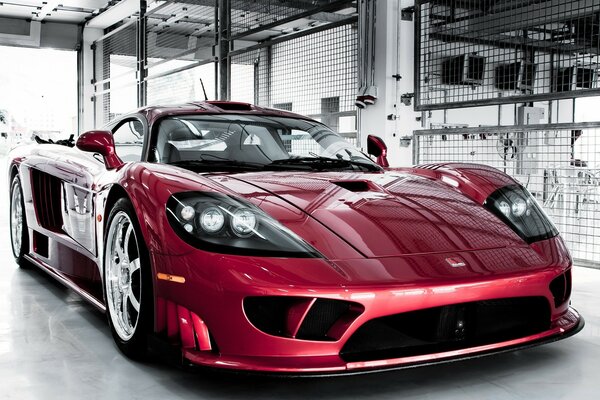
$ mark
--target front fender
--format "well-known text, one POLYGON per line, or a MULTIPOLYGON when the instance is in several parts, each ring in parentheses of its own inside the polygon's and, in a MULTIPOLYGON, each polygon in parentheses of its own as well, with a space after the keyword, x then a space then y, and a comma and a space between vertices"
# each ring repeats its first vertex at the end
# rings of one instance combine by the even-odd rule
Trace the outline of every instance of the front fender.
MULTIPOLYGON (((194 191, 215 192, 233 194, 230 190, 200 175, 176 167, 150 163, 138 163, 128 165, 119 171, 119 175, 114 184, 119 186, 128 196, 136 213, 144 239, 151 253, 169 255, 179 255, 188 253, 192 249, 178 237, 169 224, 166 215, 166 203, 171 195, 179 192, 194 191)), ((110 213, 110 202, 105 202, 105 219, 110 213)))
POLYGON ((505 186, 519 184, 516 180, 498 169, 482 164, 460 163, 442 163, 438 164, 427 164, 409 168, 399 168, 394 170, 405 172, 441 181, 453 187, 479 204, 484 204, 485 200, 495 191, 505 186))

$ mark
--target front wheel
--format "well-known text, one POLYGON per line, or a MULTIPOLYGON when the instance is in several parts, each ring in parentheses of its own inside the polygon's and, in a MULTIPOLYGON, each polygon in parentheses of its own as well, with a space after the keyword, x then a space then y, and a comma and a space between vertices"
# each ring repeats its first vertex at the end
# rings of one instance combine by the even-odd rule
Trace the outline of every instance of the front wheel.
POLYGON ((125 355, 131 358, 138 359, 145 358, 147 351, 147 335, 152 328, 153 312, 153 300, 151 274, 148 254, 132 204, 128 199, 124 198, 117 201, 110 214, 105 239, 104 272, 104 291, 109 324, 116 344, 125 355))
POLYGON ((29 249, 29 243, 28 228, 24 208, 23 194, 19 177, 15 176, 11 184, 10 199, 10 228, 12 251, 16 261, 22 268, 26 262, 24 258, 29 249))

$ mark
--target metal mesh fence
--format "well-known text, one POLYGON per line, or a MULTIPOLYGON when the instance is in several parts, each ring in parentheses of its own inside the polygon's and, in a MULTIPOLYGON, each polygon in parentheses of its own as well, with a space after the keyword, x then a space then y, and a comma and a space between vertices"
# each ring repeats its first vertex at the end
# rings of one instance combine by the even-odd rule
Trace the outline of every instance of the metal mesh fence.
POLYGON ((170 105, 184 103, 190 101, 200 101, 205 99, 200 81, 200 78, 204 83, 207 94, 214 93, 215 72, 214 63, 209 63, 162 76, 147 80, 147 103, 153 105, 170 105))
POLYGON ((202 78, 209 99, 214 99, 216 95, 216 79, 213 47, 216 43, 215 0, 186 0, 154 3, 154 8, 148 10, 142 21, 135 17, 129 22, 116 28, 94 43, 94 60, 96 112, 96 125, 103 125, 122 114, 130 111, 143 104, 171 104, 194 100, 203 100, 204 96, 200 82, 202 78), (142 49, 138 41, 138 29, 145 28, 145 42, 142 49), (137 85, 145 85, 147 97, 138 99, 137 85), (138 71, 138 59, 142 54, 144 61, 141 67, 143 72, 141 81, 138 71))
POLYGON ((415 132, 414 160, 415 164, 443 162, 465 162, 486 164, 497 168, 518 179, 536 198, 559 229, 577 263, 600 267, 600 123, 533 125, 529 126, 425 130, 415 132))
POLYGON ((145 66, 146 104, 175 104, 195 100, 204 100, 203 83, 208 98, 214 99, 216 94, 215 56, 213 48, 216 43, 217 25, 215 20, 217 0, 186 0, 184 1, 168 1, 146 13, 146 61, 145 66))
MULTIPOLYGON (((290 1, 258 0, 250 2, 232 0, 231 5, 231 30, 227 35, 232 41, 232 47, 253 46, 251 51, 238 50, 230 57, 231 99, 281 108, 311 116, 323 122, 341 133, 351 141, 356 142, 356 113, 354 98, 357 87, 357 47, 356 4, 346 0, 294 0, 290 1)), ((217 75, 215 66, 217 43, 217 0, 176 0, 155 3, 147 11, 141 21, 133 20, 95 43, 97 125, 103 124, 138 105, 178 103, 205 98, 199 79, 203 80, 208 99, 216 98, 217 75), (136 46, 138 36, 136 28, 145 30, 143 47, 136 46), (138 74, 138 58, 142 60, 142 74, 138 74), (141 96, 137 99, 137 85, 142 85, 141 96)))
POLYGON ((216 25, 215 20, 216 0, 187 0, 183 1, 169 1, 145 14, 146 28, 146 60, 147 75, 151 76, 182 68, 186 66, 192 67, 199 63, 214 60, 213 47, 216 42, 216 25))
POLYGON ((357 86, 356 80, 357 74, 357 29, 354 23, 340 26, 296 38, 267 47, 231 56, 232 100, 253 101, 261 105, 283 109, 310 116, 326 124, 346 137, 352 142, 356 142, 356 109, 354 102, 357 86))
POLYGON ((271 106, 269 99, 268 81, 262 81, 270 75, 266 69, 269 64, 269 53, 270 49, 266 48, 261 49, 237 55, 231 57, 231 100, 271 106))
POLYGON ((416 109, 421 110, 518 102, 586 96, 600 93, 598 82, 598 67, 600 48, 600 2, 593 0, 420 0, 416 5, 418 30, 415 49, 416 73, 416 109))

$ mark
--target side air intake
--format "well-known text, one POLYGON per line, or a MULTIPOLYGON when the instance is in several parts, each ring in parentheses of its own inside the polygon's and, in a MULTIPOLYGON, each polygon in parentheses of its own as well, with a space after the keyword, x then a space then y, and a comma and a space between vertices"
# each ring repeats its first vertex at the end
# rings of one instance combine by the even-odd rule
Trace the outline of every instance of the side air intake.
POLYGON ((60 179, 38 170, 33 169, 31 172, 33 199, 36 211, 37 220, 42 227, 51 231, 57 232, 62 231, 63 223, 61 209, 61 183, 60 179))

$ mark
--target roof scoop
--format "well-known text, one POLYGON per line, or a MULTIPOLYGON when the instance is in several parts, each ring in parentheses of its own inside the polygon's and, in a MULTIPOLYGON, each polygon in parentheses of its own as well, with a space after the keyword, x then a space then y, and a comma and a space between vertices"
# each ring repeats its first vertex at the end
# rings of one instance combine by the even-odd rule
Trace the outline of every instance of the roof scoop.
POLYGON ((209 104, 220 109, 230 111, 252 111, 253 109, 252 105, 248 103, 239 102, 219 101, 205 101, 209 104))

